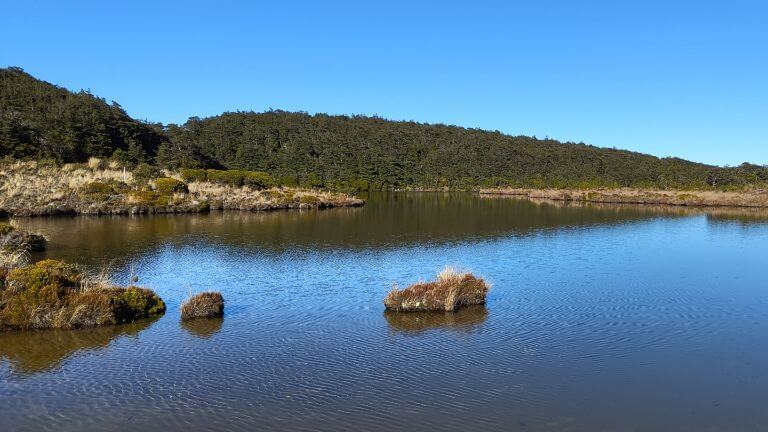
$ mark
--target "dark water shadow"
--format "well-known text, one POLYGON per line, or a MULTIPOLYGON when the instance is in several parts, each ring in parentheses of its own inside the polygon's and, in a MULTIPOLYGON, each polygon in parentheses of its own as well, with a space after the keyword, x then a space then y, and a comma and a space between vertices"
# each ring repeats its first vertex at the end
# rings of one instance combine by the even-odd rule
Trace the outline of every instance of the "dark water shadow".
POLYGON ((181 327, 191 335, 203 339, 207 339, 220 332, 223 326, 224 318, 220 317, 221 318, 201 318, 181 321, 181 327))
POLYGON ((486 320, 489 314, 487 308, 483 305, 465 307, 453 312, 400 312, 385 310, 384 316, 391 330, 399 333, 410 334, 417 334, 432 330, 446 330, 461 333, 469 333, 478 329, 486 320))
POLYGON ((11 369, 19 373, 32 374, 51 370, 59 366, 64 360, 81 351, 105 349, 115 340, 121 337, 137 337, 139 333, 149 328, 160 317, 155 317, 123 325, 108 326, 89 329, 61 330, 8 331, 0 333, 0 360, 7 360, 11 369))

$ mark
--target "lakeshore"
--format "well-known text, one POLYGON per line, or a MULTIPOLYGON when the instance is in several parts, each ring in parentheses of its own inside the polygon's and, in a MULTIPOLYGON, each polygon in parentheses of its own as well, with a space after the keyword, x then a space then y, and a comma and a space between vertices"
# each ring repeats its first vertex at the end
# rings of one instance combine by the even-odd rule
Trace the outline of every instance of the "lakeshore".
POLYGON ((514 196, 532 199, 571 202, 585 202, 611 204, 662 205, 671 206, 704 207, 768 208, 768 190, 761 189, 739 192, 703 190, 663 190, 628 188, 604 189, 539 189, 517 188, 490 188, 478 190, 480 194, 486 196, 514 196))
POLYGON ((180 174, 168 171, 158 172, 152 176, 146 176, 114 166, 105 166, 101 160, 94 159, 87 164, 71 164, 59 165, 36 162, 14 162, 0 167, 0 213, 16 217, 76 214, 91 215, 145 214, 166 213, 196 213, 214 210, 263 211, 287 209, 314 209, 364 205, 363 200, 344 193, 302 188, 280 187, 271 184, 267 187, 256 187, 243 184, 232 184, 210 181, 196 181, 184 182, 180 174))

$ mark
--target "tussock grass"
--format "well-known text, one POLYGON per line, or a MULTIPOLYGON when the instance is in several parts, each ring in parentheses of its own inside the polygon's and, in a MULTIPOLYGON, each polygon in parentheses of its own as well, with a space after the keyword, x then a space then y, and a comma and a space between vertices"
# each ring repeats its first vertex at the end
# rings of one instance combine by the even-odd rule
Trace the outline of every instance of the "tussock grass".
POLYGON ((93 281, 76 266, 56 260, 44 260, 31 265, 11 264, 3 274, 0 293, 0 329, 5 330, 13 329, 76 328, 100 326, 132 322, 137 319, 161 314, 165 312, 165 304, 155 293, 148 289, 130 286, 126 288, 115 286, 104 280, 93 281))
POLYGON ((395 286, 384 299, 385 306, 388 310, 403 311, 453 311, 463 306, 484 304, 489 286, 484 280, 468 273, 462 273, 451 267, 447 267, 439 273, 436 281, 430 282, 419 282, 401 290, 395 286))
POLYGON ((27 216, 57 214, 125 214, 148 213, 190 213, 210 210, 228 210, 257 211, 294 208, 303 209, 362 205, 363 201, 345 194, 311 190, 276 188, 265 189, 266 183, 258 178, 238 186, 208 181, 194 181, 188 184, 180 180, 181 176, 176 173, 164 172, 161 177, 146 178, 148 173, 131 172, 110 168, 107 164, 93 162, 89 165, 81 164, 71 164, 60 166, 35 162, 14 162, 0 165, 0 213, 4 212, 17 216, 27 216))
POLYGON ((32 252, 36 252, 45 251, 47 244, 47 239, 42 235, 30 233, 19 228, 13 220, 8 223, 0 222, 0 249, 7 252, 16 253, 17 251, 32 252))
POLYGON ((221 293, 217 292, 203 292, 193 296, 183 303, 181 310, 181 316, 182 320, 186 320, 198 318, 210 318, 223 316, 224 310, 224 299, 221 293))

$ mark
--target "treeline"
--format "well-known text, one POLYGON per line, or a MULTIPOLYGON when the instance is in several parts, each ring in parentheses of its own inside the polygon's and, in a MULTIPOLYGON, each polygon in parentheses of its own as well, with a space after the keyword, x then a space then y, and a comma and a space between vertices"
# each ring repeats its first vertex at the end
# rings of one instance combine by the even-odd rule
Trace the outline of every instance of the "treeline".
POLYGON ((747 164, 730 168, 717 167, 674 158, 659 158, 638 153, 526 136, 511 136, 496 132, 361 116, 337 116, 277 111, 262 112, 232 112, 204 119, 192 118, 182 125, 154 125, 133 120, 115 103, 109 104, 87 92, 74 93, 34 78, 17 68, 0 69, 0 156, 19 158, 50 158, 63 162, 83 161, 90 156, 107 157, 129 165, 148 163, 164 168, 211 169, 269 173, 275 183, 360 190, 414 187, 429 188, 469 188, 497 186, 593 188, 623 186, 671 188, 736 188, 768 182, 768 168, 747 164))

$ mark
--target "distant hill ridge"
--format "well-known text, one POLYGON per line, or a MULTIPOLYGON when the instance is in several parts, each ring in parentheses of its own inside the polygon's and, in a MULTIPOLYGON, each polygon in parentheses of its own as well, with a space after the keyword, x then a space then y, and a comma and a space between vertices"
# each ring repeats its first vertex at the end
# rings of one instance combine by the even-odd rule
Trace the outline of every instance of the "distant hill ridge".
POLYGON ((675 158, 663 158, 627 151, 451 126, 387 120, 377 117, 332 115, 277 111, 262 112, 229 112, 209 118, 191 118, 183 125, 150 124, 133 119, 116 103, 111 104, 85 91, 75 93, 33 77, 19 68, 0 69, 0 157, 54 159, 61 162, 81 162, 92 156, 113 159, 131 165, 144 162, 170 168, 197 167, 256 170, 319 185, 357 182, 370 188, 514 186, 541 187, 577 187, 628 186, 674 188, 738 187, 768 181, 768 168, 750 164, 732 168, 722 168, 675 158))

